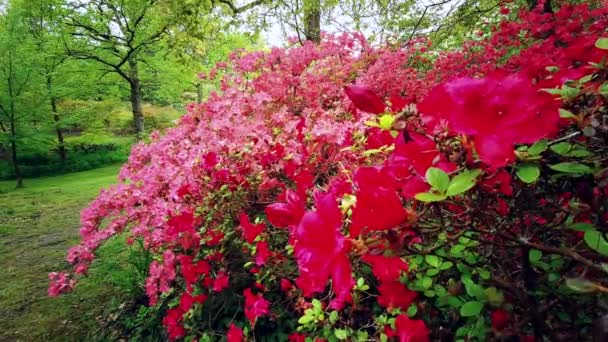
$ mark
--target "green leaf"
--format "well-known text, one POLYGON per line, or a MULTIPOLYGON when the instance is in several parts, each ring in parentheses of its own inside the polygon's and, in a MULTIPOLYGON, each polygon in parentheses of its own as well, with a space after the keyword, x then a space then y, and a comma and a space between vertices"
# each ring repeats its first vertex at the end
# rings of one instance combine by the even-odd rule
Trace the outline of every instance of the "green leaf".
POLYGON ((442 170, 434 167, 429 167, 426 172, 426 181, 436 190, 441 193, 445 193, 450 182, 448 174, 442 170))
POLYGON ((567 278, 565 282, 566 286, 572 290, 577 292, 586 293, 595 292, 596 288, 595 284, 585 279, 581 278, 567 278))
POLYGON ((392 127, 395 121, 395 117, 393 115, 389 114, 383 114, 379 119, 379 127, 385 130, 390 130, 392 127))
POLYGON ((485 298, 485 294, 482 286, 479 285, 472 281, 472 280, 469 275, 464 275, 460 278, 465 287, 466 293, 480 300, 486 299, 485 298))
POLYGON ((567 118, 565 119, 572 118, 576 118, 577 116, 575 114, 568 110, 561 108, 559 110, 559 114, 561 118, 567 118))
POLYGON ((595 42, 595 46, 600 49, 607 50, 608 50, 608 38, 600 38, 595 42))
POLYGON ((346 330, 342 329, 335 329, 334 332, 335 337, 340 340, 345 340, 348 338, 348 334, 346 330))
POLYGON ((447 270, 453 267, 453 263, 450 261, 445 261, 447 262, 443 262, 440 266, 440 269, 443 270, 447 270))
POLYGON ((530 155, 535 155, 533 156, 539 155, 547 149, 548 144, 547 140, 542 139, 538 141, 531 146, 527 150, 530 155))
POLYGON ((332 311, 329 316, 329 320, 331 324, 334 324, 338 319, 338 312, 336 311, 332 311))
POLYGON ((360 277, 359 279, 358 277, 357 283, 356 283, 359 288, 363 286, 365 284, 364 279, 365 278, 360 277))
POLYGON ((516 173, 519 179, 528 184, 533 183, 539 178, 540 174, 540 170, 538 166, 534 164, 530 164, 526 163, 527 164, 521 164, 516 166, 516 173))
POLYGON ((312 322, 314 320, 314 316, 307 314, 305 314, 305 315, 299 318, 298 323, 303 325, 312 322))
POLYGON ((446 195, 427 192, 423 192, 425 193, 419 193, 415 195, 415 198, 420 201, 425 202, 434 202, 441 201, 445 199, 446 199, 446 195))
POLYGON ((584 235, 584 239, 588 246, 592 249, 605 256, 608 256, 608 243, 602 233, 596 230, 587 230, 584 235))
POLYGON ((460 311, 460 315, 463 317, 468 317, 475 316, 479 315, 484 305, 485 304, 479 301, 470 301, 461 306, 460 311))
POLYGON ((548 166, 553 170, 565 173, 576 174, 590 174, 594 171, 587 165, 575 162, 564 162, 556 164, 548 166))
POLYGON ((538 250, 534 249, 531 249, 529 252, 529 258, 530 262, 535 263, 539 261, 542 257, 542 252, 538 250))
POLYGON ((572 229, 577 231, 586 232, 590 230, 595 230, 595 226, 593 225, 592 224, 579 222, 580 223, 575 223, 568 226, 569 229, 572 229))
POLYGON ((421 283, 422 287, 425 289, 427 289, 431 287, 433 282, 432 278, 426 276, 422 278, 421 283))
POLYGON ((450 250, 450 254, 455 255, 460 255, 466 248, 466 246, 462 244, 456 244, 458 245, 454 245, 450 250))
POLYGON ((504 297, 502 293, 495 287, 489 287, 484 290, 485 293, 487 297, 489 304, 495 307, 499 307, 504 301, 504 297))
POLYGON ((430 265, 436 268, 439 267, 440 263, 440 258, 435 255, 431 254, 427 254, 425 257, 425 261, 430 265))
POLYGON ((451 180, 446 193, 448 197, 460 194, 465 192, 475 186, 477 177, 480 173, 481 170, 475 169, 473 170, 466 170, 457 175, 451 180))
POLYGON ((608 82, 605 82, 600 86, 598 90, 601 95, 608 95, 608 82))
POLYGON ((558 154, 563 156, 569 152, 572 146, 570 143, 566 142, 561 142, 554 145, 551 145, 550 148, 552 151, 558 154))
POLYGON ((426 271, 426 275, 431 277, 436 275, 440 273, 440 270, 437 268, 431 268, 426 271))
POLYGON ((418 309, 417 305, 413 304, 412 304, 408 307, 407 311, 407 315, 410 317, 414 317, 416 314, 418 310, 418 309))
POLYGON ((365 121, 364 124, 371 127, 380 127, 380 125, 375 121, 367 120, 369 121, 365 121))

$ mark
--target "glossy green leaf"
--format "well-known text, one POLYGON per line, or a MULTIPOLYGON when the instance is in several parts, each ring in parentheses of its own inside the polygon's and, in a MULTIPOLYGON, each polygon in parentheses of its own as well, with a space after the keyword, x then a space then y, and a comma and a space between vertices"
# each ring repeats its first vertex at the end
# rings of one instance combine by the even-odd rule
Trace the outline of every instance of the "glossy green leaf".
POLYGON ((482 309, 483 309, 484 303, 479 301, 470 301, 461 306, 460 311, 460 315, 463 317, 467 317, 476 316, 480 314, 482 309))
POLYGON ((420 201, 425 202, 434 202, 441 201, 447 198, 446 195, 427 192, 423 193, 419 193, 415 195, 415 198, 420 201))
POLYGON ((585 232, 584 236, 584 240, 588 246, 592 249, 605 256, 608 256, 608 243, 606 240, 604 235, 599 231, 594 229, 595 230, 589 230, 585 232))
POLYGON ((538 141, 528 148, 527 150, 530 155, 535 155, 533 156, 539 155, 547 149, 548 145, 548 141, 543 139, 538 141))
POLYGON ((535 249, 531 249, 529 252, 529 258, 530 262, 535 263, 539 261, 542 257, 542 255, 543 255, 541 251, 535 249))
POLYGON ((562 108, 559 109, 559 114, 561 118, 565 118, 567 119, 572 118, 576 118, 576 115, 570 111, 562 108))
POLYGON ((565 162, 563 163, 556 164, 548 166, 553 170, 565 173, 576 174, 590 174, 594 171, 587 165, 575 162, 565 162))
POLYGON ((526 183, 533 183, 539 178, 540 174, 540 170, 537 165, 533 164, 525 163, 527 164, 516 165, 516 173, 519 179, 526 183))
POLYGON ((607 50, 608 50, 608 38, 600 38, 595 42, 595 46, 600 49, 607 50))
POLYGON ((335 337, 339 340, 345 340, 348 338, 348 334, 346 330, 342 329, 335 329, 334 332, 335 337))
POLYGON ((429 167, 426 172, 426 181, 436 190, 441 193, 445 193, 448 187, 450 181, 447 173, 440 169, 433 167, 429 167))
POLYGON ((464 193, 476 185, 476 178, 480 175, 480 170, 476 169, 474 170, 466 170, 457 175, 451 180, 446 193, 448 197, 464 193))
POLYGON ((425 257, 425 261, 430 265, 434 267, 439 267, 440 263, 440 258, 435 255, 431 254, 427 254, 425 257))

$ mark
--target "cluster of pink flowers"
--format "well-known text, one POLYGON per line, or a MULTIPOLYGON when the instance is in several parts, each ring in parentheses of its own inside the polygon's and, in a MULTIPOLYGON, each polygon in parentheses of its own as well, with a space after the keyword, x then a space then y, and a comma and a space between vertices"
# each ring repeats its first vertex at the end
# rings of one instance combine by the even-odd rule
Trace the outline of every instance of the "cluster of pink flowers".
MULTIPOLYGON (((431 42, 418 41, 396 50, 370 47, 360 34, 328 36, 318 45, 307 42, 304 46, 253 53, 236 52, 229 63, 217 66, 226 72, 222 80, 222 93, 214 93, 201 105, 192 104, 180 123, 164 135, 152 134, 152 143, 136 145, 120 174, 120 183, 103 192, 82 214, 81 244, 69 250, 68 259, 76 274, 86 274, 96 249, 108 238, 125 232, 159 257, 150 264, 146 288, 151 306, 161 302, 162 296, 178 296, 179 304, 169 309, 163 322, 172 340, 190 334, 182 320, 190 309, 203 306, 215 294, 228 290, 243 296, 243 313, 253 328, 260 317, 272 318, 275 308, 284 304, 269 301, 266 292, 279 287, 292 305, 324 293, 331 282, 327 306, 337 311, 353 304, 353 288, 362 263, 369 265, 377 282, 377 303, 389 312, 397 308, 405 311, 419 296, 400 280, 408 275, 408 265, 403 259, 403 246, 422 242, 413 228, 417 221, 415 195, 431 189, 424 176, 432 166, 448 173, 472 165, 483 170, 480 186, 486 193, 510 195, 511 177, 503 169, 515 162, 514 146, 553 136, 560 128, 559 101, 538 89, 561 83, 564 77, 580 76, 590 72, 581 65, 607 56, 591 46, 607 23, 605 9, 590 11, 585 5, 565 6, 552 17, 537 11, 521 11, 519 20, 502 23, 490 38, 465 44, 463 51, 444 52, 434 59, 424 54, 431 42), (226 254, 234 246, 251 262, 247 270, 236 270, 226 254), (256 280, 243 289, 234 289, 233 273, 247 272, 256 280), (371 128, 368 123, 405 113, 402 127, 377 125, 371 128), (448 155, 439 140, 458 143, 466 158, 448 155), (407 60, 428 65, 426 71, 402 64, 407 60), (512 57, 504 59, 516 47, 522 51, 512 57), (560 71, 549 73, 546 66, 556 66, 560 71), (537 38, 552 30, 550 38, 537 38), (285 253, 285 247, 293 247, 293 254, 285 253), (518 32, 525 32, 526 39, 520 40, 518 32), (417 111, 406 106, 418 103, 417 111)), ((404 341, 427 341, 430 333, 424 322, 400 313, 384 333, 404 341)), ((76 279, 65 273, 51 273, 50 296, 72 289, 76 279)), ((243 330, 233 324, 226 328, 229 342, 243 340, 243 330)), ((215 70, 204 78, 217 77, 215 70)))

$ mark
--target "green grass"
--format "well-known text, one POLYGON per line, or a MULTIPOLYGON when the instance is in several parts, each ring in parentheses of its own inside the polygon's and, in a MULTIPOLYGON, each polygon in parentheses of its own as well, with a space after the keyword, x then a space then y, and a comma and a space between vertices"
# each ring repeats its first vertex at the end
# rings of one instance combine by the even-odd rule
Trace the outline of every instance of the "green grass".
POLYGON ((129 295, 119 283, 129 278, 128 252, 125 248, 124 238, 119 237, 104 245, 99 251, 99 260, 94 263, 87 278, 82 279, 73 292, 58 298, 47 297, 48 273, 67 268, 65 254, 68 248, 78 242, 79 212, 98 194, 100 189, 116 181, 119 166, 115 165, 94 170, 63 175, 25 180, 25 188, 14 190, 14 181, 0 181, 0 341, 31 340, 96 340, 103 334, 107 336, 112 324, 112 315, 123 301, 129 301, 129 295))

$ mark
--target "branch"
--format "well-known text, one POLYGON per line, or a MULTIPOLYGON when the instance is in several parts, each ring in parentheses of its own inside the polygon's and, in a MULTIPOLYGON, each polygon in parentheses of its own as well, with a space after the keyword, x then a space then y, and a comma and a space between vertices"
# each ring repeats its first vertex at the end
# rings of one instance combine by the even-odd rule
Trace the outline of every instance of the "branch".
POLYGON ((255 0, 247 4, 240 7, 238 7, 230 0, 218 0, 220 4, 221 3, 227 5, 233 13, 233 15, 237 15, 241 13, 249 10, 253 8, 266 2, 266 0, 255 0))

